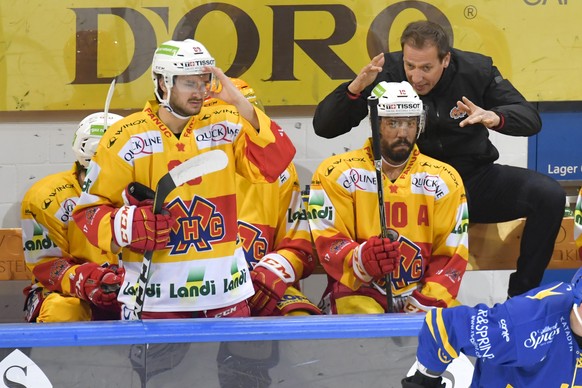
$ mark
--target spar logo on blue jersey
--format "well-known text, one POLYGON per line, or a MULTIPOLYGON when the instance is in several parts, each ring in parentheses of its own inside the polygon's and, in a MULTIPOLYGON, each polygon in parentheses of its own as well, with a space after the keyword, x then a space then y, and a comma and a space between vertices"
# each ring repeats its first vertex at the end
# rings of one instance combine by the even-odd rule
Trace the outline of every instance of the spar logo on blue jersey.
POLYGON ((267 253, 269 244, 267 240, 263 235, 261 229, 260 229, 253 225, 244 221, 238 220, 238 229, 245 257, 247 262, 251 268, 267 253))
POLYGON ((188 206, 179 197, 170 202, 167 207, 172 214, 176 216, 176 222, 170 233, 170 241, 167 245, 172 248, 170 254, 185 254, 192 247, 199 252, 211 250, 212 248, 211 242, 216 241, 220 241, 225 235, 225 225, 223 216, 216 210, 216 206, 212 203, 201 197, 195 196, 188 206))

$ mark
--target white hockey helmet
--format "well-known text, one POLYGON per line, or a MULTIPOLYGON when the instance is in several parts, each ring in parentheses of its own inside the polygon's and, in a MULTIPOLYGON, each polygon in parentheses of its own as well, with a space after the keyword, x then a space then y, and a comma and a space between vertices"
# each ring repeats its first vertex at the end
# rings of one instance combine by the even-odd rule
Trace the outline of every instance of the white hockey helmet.
POLYGON ((87 168, 91 159, 95 153, 98 143, 108 127, 123 117, 119 115, 111 113, 108 113, 107 118, 107 122, 105 122, 105 112, 98 112, 89 115, 80 122, 72 143, 72 148, 77 160, 83 167, 87 168))
MULTIPOLYGON (((201 43, 192 39, 187 39, 182 41, 178 41, 170 40, 160 45, 155 52, 152 63, 152 76, 155 95, 162 104, 169 107, 169 97, 170 91, 174 84, 174 77, 180 75, 192 75, 209 74, 202 69, 206 66, 215 66, 215 60, 201 43), (159 92, 158 83, 158 74, 162 76, 168 92, 167 100, 163 100, 159 92)), ((211 72, 211 83, 213 83, 214 78, 211 72)))
POLYGON ((418 135, 424 131, 425 119, 425 114, 422 101, 412 87, 406 80, 399 83, 382 81, 374 87, 371 93, 378 97, 378 117, 418 117, 418 135))

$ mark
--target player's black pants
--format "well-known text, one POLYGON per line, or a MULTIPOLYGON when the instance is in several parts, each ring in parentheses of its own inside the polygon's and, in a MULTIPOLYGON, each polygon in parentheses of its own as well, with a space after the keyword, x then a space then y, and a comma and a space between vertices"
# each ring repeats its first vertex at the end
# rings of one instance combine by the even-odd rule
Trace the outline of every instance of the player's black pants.
POLYGON ((509 283, 508 296, 515 296, 538 286, 542 279, 545 269, 549 263, 564 213, 565 203, 565 192, 558 182, 549 177, 532 170, 499 164, 489 164, 463 176, 468 198, 469 221, 477 223, 497 223, 526 217, 516 272, 511 274, 509 283))

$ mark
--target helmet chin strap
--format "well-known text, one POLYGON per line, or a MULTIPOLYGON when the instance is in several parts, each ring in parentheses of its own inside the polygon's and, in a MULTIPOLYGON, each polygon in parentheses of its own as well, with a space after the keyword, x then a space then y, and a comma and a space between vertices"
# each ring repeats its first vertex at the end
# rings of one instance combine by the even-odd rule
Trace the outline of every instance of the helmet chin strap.
POLYGON ((160 106, 164 107, 164 108, 177 118, 181 120, 188 120, 193 116, 183 116, 175 112, 173 108, 172 108, 170 104, 171 88, 168 88, 167 97, 166 99, 161 99, 160 97, 160 106))
POLYGON ((577 319, 579 324, 582 326, 582 319, 578 311, 578 304, 575 303, 573 306, 573 310, 575 315, 577 319))
POLYGON ((160 102, 160 105, 163 107, 173 115, 177 118, 183 120, 188 120, 193 116, 184 116, 180 115, 174 111, 168 102, 167 104, 165 100, 160 102))
POLYGON ((395 165, 389 162, 382 156, 382 161, 391 167, 396 168, 400 167, 406 164, 408 161, 410 157, 410 154, 409 157, 401 163, 397 165, 395 165))

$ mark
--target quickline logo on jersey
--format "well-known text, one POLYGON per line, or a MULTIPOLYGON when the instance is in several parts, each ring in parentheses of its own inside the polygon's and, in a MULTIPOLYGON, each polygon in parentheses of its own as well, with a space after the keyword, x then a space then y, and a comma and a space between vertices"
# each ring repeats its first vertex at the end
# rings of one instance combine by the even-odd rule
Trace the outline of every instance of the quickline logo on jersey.
POLYGON ((19 350, 17 348, 0 362, 0 375, 2 378, 0 382, 0 388, 52 388, 53 386, 46 375, 44 373, 32 360, 19 350))
POLYGON ((433 196, 438 199, 448 194, 449 190, 442 178, 437 175, 431 175, 424 172, 423 173, 419 173, 411 175, 411 192, 415 194, 420 194, 429 196, 433 196))
POLYGON ((69 221, 72 215, 73 210, 78 200, 78 197, 71 197, 73 198, 68 198, 62 202, 60 206, 55 215, 56 218, 61 220, 64 224, 68 224, 69 221))
POLYGON ((357 190, 369 192, 377 192, 377 188, 376 177, 375 172, 370 171, 363 169, 358 169, 352 168, 342 173, 338 178, 338 183, 343 187, 349 191, 353 192, 357 190))
POLYGON ((159 131, 150 131, 134 135, 126 142, 118 153, 119 157, 129 164, 133 166, 134 160, 139 158, 148 157, 154 154, 163 152, 163 142, 161 137, 159 131))
POLYGON ((231 144, 237 137, 241 130, 241 125, 236 125, 223 120, 222 122, 217 123, 195 130, 194 137, 199 149, 204 149, 223 144, 231 144))

